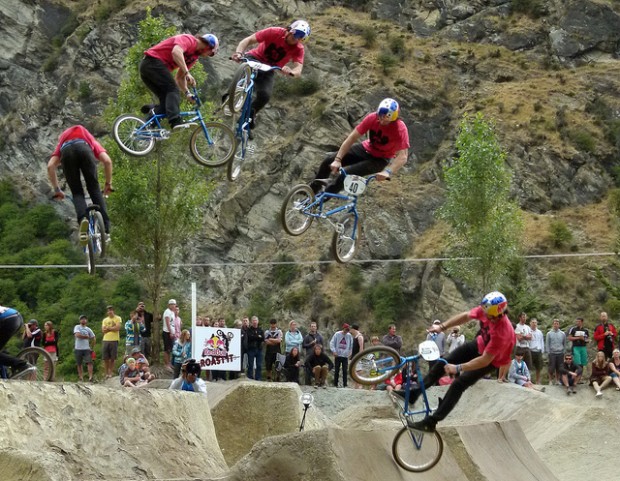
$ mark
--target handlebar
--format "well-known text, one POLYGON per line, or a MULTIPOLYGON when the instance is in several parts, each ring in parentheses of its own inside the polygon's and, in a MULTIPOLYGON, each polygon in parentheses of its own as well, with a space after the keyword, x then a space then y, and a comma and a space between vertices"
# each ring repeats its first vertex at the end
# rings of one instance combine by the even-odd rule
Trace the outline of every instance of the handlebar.
MULTIPOLYGON (((254 60, 243 55, 236 59, 231 56, 229 59, 234 61, 247 63, 253 70, 263 71, 268 72, 266 71, 278 70, 282 71, 282 68, 278 66, 273 66, 254 60)), ((292 73, 284 75, 294 76, 292 73)))

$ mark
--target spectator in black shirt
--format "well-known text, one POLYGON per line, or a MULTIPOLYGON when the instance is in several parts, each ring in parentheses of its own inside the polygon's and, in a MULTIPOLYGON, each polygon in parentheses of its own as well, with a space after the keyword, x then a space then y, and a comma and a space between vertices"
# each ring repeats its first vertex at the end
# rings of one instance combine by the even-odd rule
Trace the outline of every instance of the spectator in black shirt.
POLYGON ((248 360, 247 377, 250 379, 261 380, 262 376, 261 374, 262 368, 262 345, 264 341, 264 332, 259 326, 259 320, 257 316, 252 316, 251 325, 247 330, 248 360))

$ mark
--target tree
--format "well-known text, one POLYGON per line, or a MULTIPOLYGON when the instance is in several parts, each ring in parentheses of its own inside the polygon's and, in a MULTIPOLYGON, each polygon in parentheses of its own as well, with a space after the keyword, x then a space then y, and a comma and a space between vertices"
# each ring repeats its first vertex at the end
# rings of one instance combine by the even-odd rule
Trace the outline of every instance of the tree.
MULTIPOLYGON (((116 192, 110 197, 110 210, 113 223, 113 243, 118 253, 130 263, 136 263, 148 297, 152 301, 154 317, 153 334, 154 340, 153 359, 158 360, 160 347, 158 312, 171 262, 196 234, 201 225, 202 208, 207 199, 209 190, 204 171, 189 160, 187 135, 176 135, 169 140, 159 144, 157 149, 147 158, 135 159, 126 158, 112 141, 106 145, 115 163, 114 182, 116 192)), ((110 122, 122 112, 137 112, 143 104, 151 103, 152 97, 139 78, 138 65, 144 50, 175 33, 174 27, 165 27, 163 17, 152 17, 148 9, 146 18, 139 23, 139 33, 137 42, 128 52, 125 62, 126 77, 121 83, 116 101, 107 106, 105 117, 110 122)), ((191 71, 199 86, 207 77, 201 65, 197 64, 191 71)))
POLYGON ((451 257, 459 257, 446 263, 448 272, 473 287, 480 287, 485 290, 498 284, 506 274, 511 262, 519 253, 522 228, 522 221, 518 205, 510 199, 511 173, 505 163, 505 155, 497 139, 491 124, 479 113, 475 117, 465 116, 462 120, 456 142, 458 158, 444 164, 444 176, 447 188, 446 202, 440 210, 440 215, 450 226, 449 241, 451 257))

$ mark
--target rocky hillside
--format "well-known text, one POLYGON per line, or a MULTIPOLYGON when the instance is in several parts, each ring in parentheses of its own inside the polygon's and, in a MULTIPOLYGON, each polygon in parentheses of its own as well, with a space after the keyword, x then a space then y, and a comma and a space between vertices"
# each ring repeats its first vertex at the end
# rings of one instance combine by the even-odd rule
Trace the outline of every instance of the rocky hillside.
MULTIPOLYGON (((215 99, 232 75, 236 64, 227 60, 241 38, 262 27, 307 17, 313 28, 302 82, 279 79, 271 105, 260 118, 254 159, 237 184, 227 183, 223 170, 207 174, 219 182, 205 210, 204 231, 185 260, 198 263, 241 263, 291 259, 307 262, 328 259, 331 230, 318 225, 302 238, 289 238, 278 225, 277 211, 289 187, 310 178, 325 152, 337 146, 356 123, 386 95, 401 101, 402 116, 409 128, 412 146, 408 165, 392 183, 373 187, 361 206, 366 215, 361 259, 381 260, 440 256, 442 229, 433 215, 443 198, 441 164, 454 153, 453 142, 462 114, 480 111, 495 122, 514 175, 513 193, 526 215, 529 253, 546 253, 556 250, 549 239, 549 221, 562 218, 574 239, 568 247, 577 252, 610 250, 614 236, 605 204, 607 191, 618 181, 620 135, 619 94, 620 2, 599 0, 341 1, 248 0, 243 2, 186 0, 159 2, 153 13, 162 15, 182 32, 212 31, 222 39, 222 55, 205 62, 211 93, 215 99)), ((44 165, 60 131, 69 124, 83 122, 101 136, 110 131, 99 115, 113 99, 122 75, 122 60, 136 37, 136 25, 151 2, 124 0, 97 2, 58 0, 0 0, 2 20, 0 27, 0 176, 13 178, 27 197, 50 202, 44 165)), ((328 319, 337 316, 348 268, 310 264, 299 267, 293 280, 283 289, 273 283, 273 266, 214 266, 179 271, 178 279, 200 279, 201 301, 211 312, 222 309, 236 314, 258 295, 269 297, 274 308, 283 314, 328 319), (300 302, 286 302, 301 291, 300 302)), ((443 276, 439 261, 402 263, 399 281, 409 307, 409 316, 425 320, 446 315, 477 297, 443 276)), ((574 316, 567 306, 596 310, 604 300, 601 287, 579 261, 554 265, 539 261, 527 265, 530 284, 548 294, 547 313, 574 316), (548 282, 553 271, 565 282, 556 290, 548 282)), ((362 278, 371 285, 385 278, 388 263, 365 264, 362 278)), ((58 207, 70 223, 73 218, 70 206, 58 207)))

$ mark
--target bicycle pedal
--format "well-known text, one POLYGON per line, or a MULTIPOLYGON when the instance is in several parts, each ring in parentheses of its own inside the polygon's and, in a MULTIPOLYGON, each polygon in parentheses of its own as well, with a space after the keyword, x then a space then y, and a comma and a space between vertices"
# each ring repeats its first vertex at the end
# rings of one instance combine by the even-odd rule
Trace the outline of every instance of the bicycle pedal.
POLYGON ((251 154, 254 154, 256 151, 256 145, 254 144, 248 144, 246 148, 246 151, 251 154))
POLYGON ((170 137, 170 131, 169 131, 165 129, 161 129, 158 133, 158 137, 156 137, 156 140, 168 140, 170 137))

